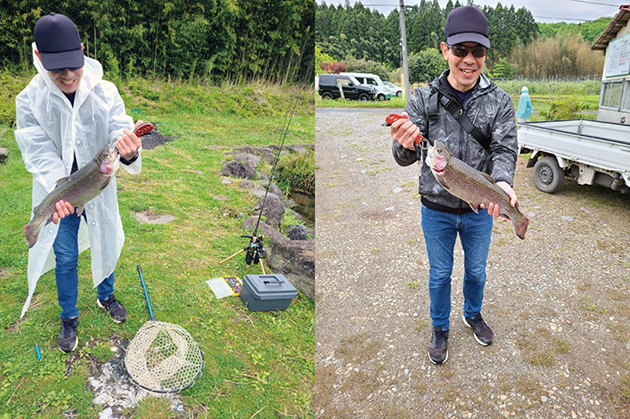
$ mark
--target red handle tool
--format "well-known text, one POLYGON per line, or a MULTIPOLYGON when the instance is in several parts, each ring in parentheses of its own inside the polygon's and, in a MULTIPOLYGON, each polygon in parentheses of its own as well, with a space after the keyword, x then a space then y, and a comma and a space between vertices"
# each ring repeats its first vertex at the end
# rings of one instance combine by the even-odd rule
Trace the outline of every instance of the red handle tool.
MULTIPOLYGON (((390 114, 386 117, 386 122, 382 125, 386 126, 390 126, 396 121, 403 118, 399 115, 395 114, 390 114)), ((422 135, 418 135, 414 140, 415 145, 416 144, 421 145, 422 143, 425 139, 422 135)))
POLYGON ((142 122, 144 123, 137 124, 134 128, 134 134, 138 137, 150 132, 154 129, 154 126, 149 122, 142 122))
MULTIPOLYGON (((144 122, 140 123, 136 123, 136 124, 133 131, 136 136, 139 137, 152 131, 154 128, 153 124, 149 122, 144 122)), ((117 147, 113 146, 117 153, 118 151, 117 147)))

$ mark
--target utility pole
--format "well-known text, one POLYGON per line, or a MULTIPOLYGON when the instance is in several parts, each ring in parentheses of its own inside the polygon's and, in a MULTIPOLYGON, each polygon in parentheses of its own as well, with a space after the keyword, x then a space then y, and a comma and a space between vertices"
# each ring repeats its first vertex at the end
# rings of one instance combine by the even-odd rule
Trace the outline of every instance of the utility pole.
POLYGON ((410 98, 409 73, 408 65, 407 48, 406 32, 405 17, 405 9, 404 0, 400 0, 400 19, 401 41, 402 53, 403 69, 404 85, 403 100, 407 102, 410 98))

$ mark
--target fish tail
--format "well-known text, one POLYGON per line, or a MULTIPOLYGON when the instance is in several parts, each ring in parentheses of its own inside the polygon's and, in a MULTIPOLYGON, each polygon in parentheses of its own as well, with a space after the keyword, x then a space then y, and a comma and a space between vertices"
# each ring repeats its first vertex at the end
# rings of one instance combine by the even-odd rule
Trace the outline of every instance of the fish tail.
POLYGON ((36 223, 30 222, 24 228, 25 237, 28 244, 29 249, 33 247, 37 241, 40 232, 41 226, 34 224, 36 223))
POLYGON ((516 218, 513 221, 515 229, 516 234, 520 239, 524 239, 528 228, 529 223, 529 219, 525 216, 521 216, 523 217, 517 222, 516 218))

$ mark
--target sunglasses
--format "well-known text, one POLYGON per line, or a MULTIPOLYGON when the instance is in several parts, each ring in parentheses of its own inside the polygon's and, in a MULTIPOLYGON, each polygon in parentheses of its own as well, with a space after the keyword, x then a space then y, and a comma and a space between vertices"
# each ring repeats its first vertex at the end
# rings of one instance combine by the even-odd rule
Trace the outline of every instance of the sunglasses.
POLYGON ((448 47, 456 57, 463 58, 467 56, 471 51, 474 58, 480 58, 486 56, 488 49, 482 45, 478 45, 474 47, 467 47, 463 45, 459 45, 449 46, 448 47))
MULTIPOLYGON (((47 70, 52 73, 59 74, 63 73, 66 69, 66 68, 61 68, 63 69, 47 70)), ((67 70, 71 71, 69 72, 74 72, 78 71, 81 67, 77 68, 67 68, 67 70)))

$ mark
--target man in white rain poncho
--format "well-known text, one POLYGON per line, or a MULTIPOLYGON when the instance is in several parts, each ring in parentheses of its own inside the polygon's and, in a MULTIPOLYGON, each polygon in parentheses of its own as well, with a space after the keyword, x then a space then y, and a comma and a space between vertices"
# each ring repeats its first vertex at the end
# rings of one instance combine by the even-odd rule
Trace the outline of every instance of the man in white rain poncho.
MULTIPOLYGON (((126 115, 124 104, 116 88, 112 83, 102 80, 103 71, 100 63, 83 55, 83 47, 76 26, 68 17, 60 14, 51 14, 41 17, 34 28, 33 60, 39 73, 16 98, 16 129, 15 136, 27 169, 33 176, 32 205, 34 209, 53 189, 58 179, 68 176, 89 162, 105 144, 116 145, 121 157, 121 166, 131 173, 139 173, 141 169, 140 139, 129 130, 133 128, 133 119, 126 115)), ((38 279, 41 275, 54 267, 61 314, 61 328, 58 338, 58 347, 66 353, 75 349, 78 342, 76 331, 79 312, 76 306, 78 289, 77 261, 79 252, 91 247, 91 264, 94 286, 98 287, 97 304, 108 311, 115 322, 125 321, 127 316, 125 309, 114 297, 114 270, 124 242, 124 235, 117 202, 116 182, 113 178, 104 191, 97 197, 87 203, 83 214, 78 216, 70 204, 64 201, 58 201, 52 223, 42 227, 37 243, 29 250, 28 271, 29 294, 22 311, 22 317, 27 310, 38 279)))
POLYGON ((518 122, 528 122, 533 111, 533 108, 527 87, 523 86, 521 92, 520 100, 519 101, 517 113, 516 112, 518 122))

